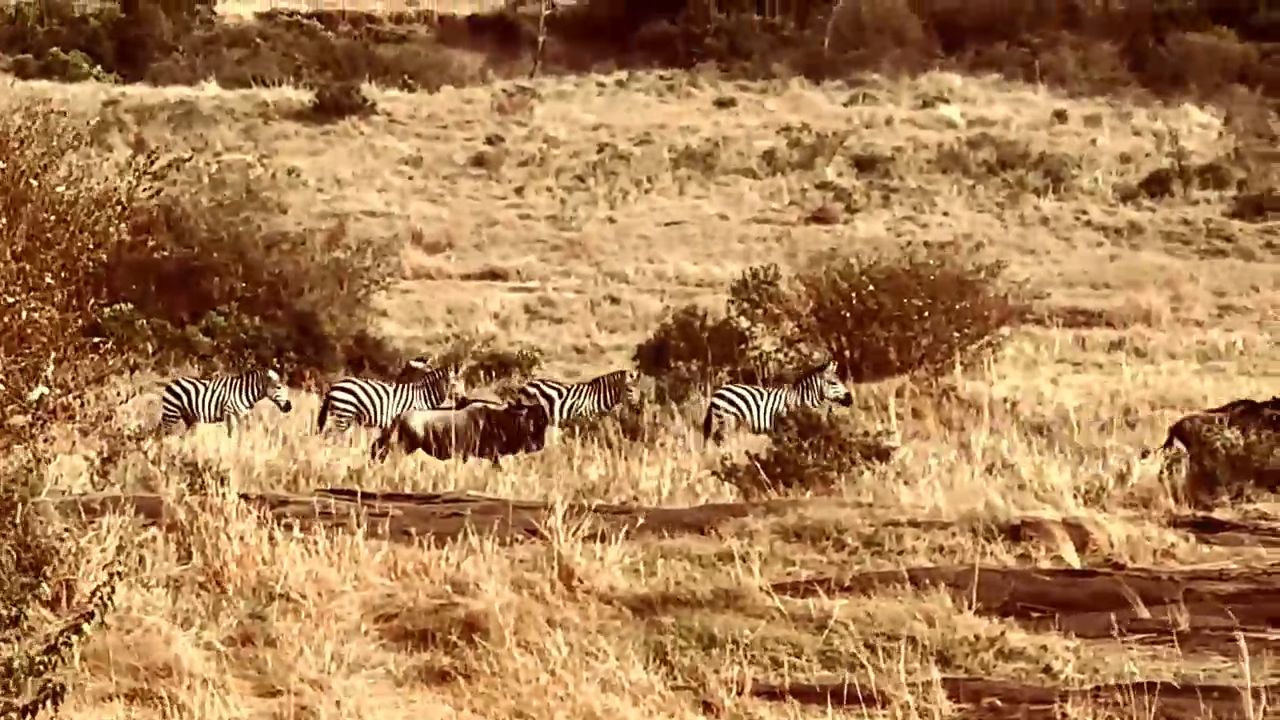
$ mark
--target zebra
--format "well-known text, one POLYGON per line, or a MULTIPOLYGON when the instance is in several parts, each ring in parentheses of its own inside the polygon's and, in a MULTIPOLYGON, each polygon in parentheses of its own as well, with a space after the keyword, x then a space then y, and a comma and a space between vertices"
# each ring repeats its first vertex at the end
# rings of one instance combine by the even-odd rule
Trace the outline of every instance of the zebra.
POLYGON ((631 403, 639 398, 638 378, 640 374, 634 370, 615 370, 584 382, 568 383, 548 378, 536 378, 523 385, 517 392, 517 399, 524 404, 541 404, 546 410, 550 426, 558 430, 563 422, 580 417, 587 417, 611 410, 625 399, 631 403))
POLYGON ((400 413, 413 409, 425 410, 441 407, 450 399, 461 396, 465 391, 458 365, 430 369, 423 357, 410 360, 395 382, 391 382, 370 378, 346 377, 333 384, 326 393, 320 405, 317 421, 317 432, 324 432, 327 420, 331 415, 334 420, 333 426, 340 432, 347 430, 355 419, 365 426, 386 429, 400 413), (407 380, 410 374, 418 374, 417 379, 407 380))
POLYGON ((853 404, 852 392, 836 377, 834 361, 828 360, 802 374, 794 383, 777 386, 765 386, 741 384, 722 384, 712 393, 703 423, 704 441, 711 439, 719 443, 723 435, 718 422, 727 417, 745 420, 751 432, 757 434, 770 432, 777 418, 797 406, 816 408, 827 402, 834 402, 846 408, 853 404))
POLYGON ((268 399, 284 413, 288 413, 293 409, 286 387, 276 369, 259 367, 236 375, 226 375, 204 378, 185 376, 172 379, 163 387, 161 420, 158 429, 162 435, 170 434, 181 420, 189 430, 196 423, 225 423, 230 438, 242 417, 248 414, 256 404, 264 398, 268 399))

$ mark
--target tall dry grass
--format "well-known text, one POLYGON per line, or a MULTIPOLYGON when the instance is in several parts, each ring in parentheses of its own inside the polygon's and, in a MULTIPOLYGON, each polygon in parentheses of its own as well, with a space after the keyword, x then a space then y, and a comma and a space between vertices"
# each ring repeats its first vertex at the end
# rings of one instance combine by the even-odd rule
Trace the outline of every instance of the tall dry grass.
MULTIPOLYGON (((495 88, 467 88, 424 99, 373 89, 380 115, 321 127, 294 122, 288 113, 309 99, 290 87, 235 94, 220 91, 19 85, 23 93, 51 96, 74 117, 100 117, 101 137, 83 153, 105 160, 137 134, 162 151, 194 155, 168 188, 176 196, 224 183, 278 199, 281 212, 245 226, 244 240, 292 270, 297 256, 329 245, 293 245, 348 215, 347 242, 390 238, 400 243, 393 286, 370 299, 370 325, 400 351, 435 349, 463 332, 480 352, 511 352, 490 366, 526 373, 518 348, 542 350, 540 371, 577 379, 621 365, 676 306, 722 307, 732 281, 748 266, 775 261, 789 275, 832 250, 890 256, 908 239, 946 239, 1008 261, 1008 271, 1045 295, 992 355, 930 380, 894 378, 858 385, 846 427, 895 433, 903 446, 887 463, 850 468, 812 505, 729 522, 713 536, 589 538, 576 522, 553 514, 543 542, 506 545, 481 535, 422 545, 389 543, 360 532, 293 533, 255 516, 232 492, 303 492, 330 484, 392 490, 466 489, 514 498, 683 505, 744 496, 714 472, 768 441, 739 437, 716 449, 699 440, 705 387, 678 404, 651 403, 532 455, 510 458, 501 474, 484 463, 442 463, 420 456, 369 465, 367 430, 343 441, 315 435, 316 390, 342 372, 336 365, 297 387, 293 414, 258 408, 235 440, 215 426, 160 440, 116 439, 154 427, 161 381, 205 364, 142 366, 75 396, 95 422, 58 427, 41 441, 52 462, 34 477, 49 495, 97 490, 157 493, 178 507, 169 528, 141 527, 121 515, 77 531, 67 541, 66 595, 76 604, 112 563, 124 569, 107 622, 71 658, 66 716, 333 717, 690 717, 715 707, 732 716, 799 717, 821 713, 739 696, 745 682, 847 677, 887 692, 898 717, 944 715, 939 676, 978 675, 1064 685, 1165 676, 1259 684, 1270 679, 1260 650, 1229 659, 1166 645, 1084 640, 991 617, 949 594, 893 589, 860 600, 783 598, 768 587, 778 579, 935 564, 1019 566, 1072 563, 1060 546, 1015 543, 991 529, 998 520, 1028 513, 1088 519, 1093 538, 1074 560, 1082 565, 1239 566, 1271 560, 1271 550, 1207 545, 1166 524, 1166 512, 1185 510, 1176 467, 1137 458, 1182 411, 1270 393, 1278 362, 1265 323, 1276 301, 1264 226, 1224 217, 1235 188, 1188 187, 1165 197, 1120 197, 1182 152, 1198 167, 1229 155, 1235 140, 1217 115, 1195 107, 1137 107, 945 73, 907 81, 871 79, 858 88, 621 74, 596 78, 538 80, 529 118, 493 112, 495 88), (261 184, 233 183, 208 168, 243 163, 261 184), (928 518, 955 521, 943 527, 890 524, 928 518), (827 223, 809 221, 817 206, 830 206, 827 223)), ((1140 716, 1144 700, 1135 697, 1124 716, 1140 716)), ((307 289, 323 308, 326 283, 307 289)), ((254 309, 253 291, 233 296, 254 309)))

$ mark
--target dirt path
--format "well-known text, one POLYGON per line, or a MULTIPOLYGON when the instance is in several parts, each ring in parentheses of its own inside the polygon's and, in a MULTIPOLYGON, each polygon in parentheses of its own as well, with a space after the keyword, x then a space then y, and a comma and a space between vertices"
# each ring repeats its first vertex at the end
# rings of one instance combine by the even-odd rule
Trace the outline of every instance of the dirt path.
MULTIPOLYGON (((1134 568, 926 567, 803 578, 772 584, 771 591, 784 598, 854 597, 902 589, 944 588, 976 612, 1010 620, 1037 632, 1058 632, 1093 641, 1168 645, 1174 642, 1183 653, 1208 653, 1234 658, 1246 647, 1250 654, 1280 652, 1280 593, 1280 565, 1252 567, 1167 569, 1134 568)), ((582 529, 585 537, 601 539, 625 530, 634 536, 715 535, 733 521, 753 517, 781 516, 810 508, 828 509, 841 503, 828 498, 716 504, 672 508, 582 503, 559 505, 458 493, 372 493, 351 489, 324 489, 307 496, 283 494, 239 495, 240 500, 268 521, 288 528, 350 530, 362 525, 370 536, 401 542, 419 540, 441 542, 475 531, 505 542, 545 539, 557 516, 582 529)), ((1280 696, 1280 688, 1245 689, 1213 685, 1176 685, 1158 680, 1078 689, 1033 686, 984 678, 951 677, 910 690, 919 693, 943 692, 963 709, 957 717, 1053 719, 1072 716, 1064 707, 1087 705, 1127 717, 1170 719, 1263 717, 1264 692, 1280 696)), ((90 521, 111 513, 135 514, 144 524, 177 528, 198 506, 154 494, 76 496, 48 500, 49 510, 90 521)), ((756 684, 742 692, 758 699, 874 709, 892 700, 865 688, 861 691, 842 682, 793 682, 785 684, 756 684)), ((1280 546, 1280 525, 1269 519, 1227 520, 1205 515, 1169 518, 1166 523, 1208 544, 1280 546)), ((995 527, 1009 542, 1053 542, 1084 552, 1096 542, 1096 529, 1086 520, 1021 518, 995 527)), ((875 526, 947 531, 953 522, 907 518, 875 520, 875 526)))
POLYGON ((794 597, 867 595, 901 585, 916 589, 940 587, 950 590, 959 602, 972 606, 976 612, 1013 620, 1033 630, 1058 632, 1089 639, 1138 636, 1142 641, 1169 642, 1176 639, 1184 652, 1190 648, 1232 655, 1238 654, 1236 633, 1242 632, 1253 649, 1280 648, 1280 635, 1271 629, 1280 627, 1280 564, 1252 568, 1164 570, 1133 568, 1113 570, 1078 570, 1062 568, 930 567, 804 579, 773 584, 772 590, 782 596, 794 597))
MULTIPOLYGON (((1165 681, 1145 681, 1071 689, 1035 686, 986 678, 952 677, 941 679, 938 684, 950 701, 962 707, 957 717, 987 720, 1060 720, 1065 717, 1090 716, 1110 712, 1120 717, 1141 717, 1150 720, 1227 720, 1269 717, 1264 708, 1270 709, 1280 697, 1280 684, 1249 689, 1226 685, 1198 684, 1176 684, 1165 681), (1072 712, 1071 707, 1089 707, 1087 712, 1072 712)), ((794 683, 786 685, 753 685, 746 693, 761 700, 791 700, 805 704, 852 708, 873 709, 887 705, 889 698, 883 693, 842 683, 794 683)), ((919 685, 910 690, 917 695, 928 694, 937 686, 919 685)))
MULTIPOLYGON (((729 520, 782 514, 804 503, 784 500, 752 503, 723 503, 671 508, 596 504, 568 504, 560 508, 545 502, 511 500, 463 493, 380 493, 338 488, 320 490, 309 496, 290 494, 241 494, 240 500, 282 527, 305 530, 314 528, 353 529, 362 525, 370 537, 406 542, 417 540, 444 542, 473 531, 506 542, 524 539, 546 539, 547 527, 559 514, 572 523, 584 523, 583 535, 596 540, 625 531, 637 535, 710 535, 729 520)), ((147 524, 167 526, 183 511, 171 500, 156 494, 106 494, 69 497, 49 501, 54 509, 65 516, 93 520, 111 513, 135 514, 147 524)))
MULTIPOLYGON (((465 493, 415 493, 369 492, 347 488, 327 488, 308 495, 268 493, 238 495, 241 501, 263 514, 264 518, 286 527, 348 529, 363 525, 370 536, 395 541, 430 540, 447 541, 469 532, 485 534, 502 541, 545 538, 545 526, 559 513, 571 521, 585 523, 585 537, 597 539, 624 531, 640 535, 711 535, 733 520, 777 516, 810 508, 848 507, 851 511, 865 507, 828 498, 706 504, 687 507, 652 507, 629 505, 570 503, 560 507, 545 502, 516 500, 465 493)), ((50 507, 65 516, 93 520, 110 513, 134 514, 149 524, 168 525, 180 510, 171 499, 155 494, 91 494, 47 499, 50 507)), ((1165 523, 1207 544, 1280 548, 1280 523, 1270 519, 1227 520, 1206 514, 1168 517, 1165 523)), ((990 527, 1012 543, 1039 542, 1062 545, 1064 551, 1084 553, 1096 548, 1099 540, 1096 524, 1074 518, 1052 519, 1031 517, 1014 519, 990 527)), ((943 531, 957 526, 953 521, 906 518, 875 520, 876 527, 903 527, 943 531)))

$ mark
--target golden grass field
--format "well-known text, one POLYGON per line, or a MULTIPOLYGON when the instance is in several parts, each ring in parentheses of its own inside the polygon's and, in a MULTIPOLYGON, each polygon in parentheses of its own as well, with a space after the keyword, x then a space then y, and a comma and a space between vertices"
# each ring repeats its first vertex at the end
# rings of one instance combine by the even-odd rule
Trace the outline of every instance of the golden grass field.
POLYGON ((481 13, 499 10, 505 5, 501 0, 367 0, 363 1, 329 0, 228 0, 217 3, 217 11, 221 16, 251 18, 254 14, 274 10, 300 10, 304 11, 327 10, 341 10, 384 13, 408 11, 422 11, 453 14, 481 13))
MULTIPOLYGON (((458 14, 481 13, 499 10, 504 6, 504 0, 368 0, 363 2, 340 0, 219 0, 216 4, 216 10, 220 16, 250 19, 256 14, 274 10, 299 10, 303 11, 338 10, 386 13, 418 10, 446 14, 458 14)), ((104 4, 104 0, 78 0, 72 4, 83 9, 104 4)), ((5 4, 25 1, 21 0, 7 0, 5 4)))
MULTIPOLYGON (((273 222, 318 229, 342 218, 356 236, 403 238, 400 283, 382 299, 383 330, 411 350, 467 330, 543 348, 547 373, 580 380, 622 366, 670 308, 691 301, 718 304, 736 273, 761 261, 794 267, 819 250, 883 251, 913 240, 951 240, 1010 261, 1010 274, 1046 292, 1050 305, 1105 309, 1120 328, 1019 327, 995 360, 956 379, 959 399, 946 407, 913 402, 900 380, 854 388, 858 417, 868 426, 897 427, 904 448, 889 465, 846 479, 839 497, 765 508, 698 534, 593 536, 562 513, 550 512, 542 541, 508 543, 481 533, 427 546, 336 529, 305 534, 267 525, 229 497, 190 499, 173 479, 192 460, 244 492, 302 493, 329 485, 405 491, 465 490, 525 500, 681 506, 740 499, 710 474, 719 452, 701 444, 698 406, 663 419, 651 443, 621 450, 569 440, 504 465, 442 463, 420 456, 367 465, 368 440, 329 443, 313 435, 318 397, 301 392, 289 417, 263 402, 235 442, 217 425, 135 450, 118 468, 112 490, 159 493, 180 508, 165 531, 113 515, 83 535, 87 547, 125 540, 131 569, 106 624, 80 652, 68 718, 633 718, 952 717, 953 678, 976 677, 1058 688, 1159 679, 1246 687, 1237 717, 1264 718, 1276 711, 1255 689, 1280 680, 1270 655, 1280 642, 1258 610, 1276 576, 1247 574, 1278 559, 1263 542, 1236 546, 1169 521, 1183 511, 1156 461, 1136 459, 1181 414, 1241 397, 1271 397, 1280 381, 1280 234, 1275 226, 1224 219, 1225 195, 1211 192, 1121 205, 1111 193, 1166 162, 1171 131, 1197 162, 1226 153, 1234 143, 1219 110, 1062 97, 1042 88, 943 74, 845 87, 796 81, 732 82, 702 75, 626 73, 533 81, 540 97, 521 107, 491 85, 418 96, 370 89, 381 114, 324 126, 289 119, 310 95, 288 88, 249 91, 15 83, 12 92, 50 97, 99 121, 104 154, 137 135, 173 153, 193 153, 192 183, 255 174, 289 209, 273 222), (1209 588, 1161 599, 1136 589, 1092 619, 1106 631, 1070 634, 1048 621, 972 592, 877 587, 812 594, 782 581, 936 565, 978 568, 1151 567, 1161 572, 1239 573, 1234 600, 1213 606, 1209 588), (942 149, 980 131, 1080 159, 1080 171, 1058 197, 1012 193, 999 178, 967 178, 938 169, 942 149), (798 122, 820 130, 855 129, 848 146, 893 154, 894 173, 874 183, 853 180, 847 165, 754 178, 738 172, 798 122), (772 699, 762 686, 845 681, 884 694, 880 711, 772 699), (814 188, 822 173, 858 189, 835 225, 805 222, 829 198, 814 188), (992 527, 1025 516, 1068 520, 1083 533, 1073 544, 1058 529, 1024 541, 992 527), (717 147, 702 169, 672 169, 676 149, 717 147), (922 109, 920 100, 942 94, 951 104, 922 109), (1220 621, 1234 611, 1241 633, 1220 621)), ((158 376, 116 379, 93 402, 119 403, 118 423, 145 428, 158 421, 158 376)), ((1066 717, 1163 718, 1140 685, 1114 700, 1073 696, 1066 717)), ((1084 598, 1101 575, 1058 576, 1045 569, 1037 605, 1084 598)), ((82 493, 83 439, 67 438, 50 474, 60 491, 82 493)), ((966 717, 1015 717, 1017 703, 975 690, 966 717)), ((1264 504, 1216 510, 1220 518, 1271 518, 1280 509, 1264 504)))

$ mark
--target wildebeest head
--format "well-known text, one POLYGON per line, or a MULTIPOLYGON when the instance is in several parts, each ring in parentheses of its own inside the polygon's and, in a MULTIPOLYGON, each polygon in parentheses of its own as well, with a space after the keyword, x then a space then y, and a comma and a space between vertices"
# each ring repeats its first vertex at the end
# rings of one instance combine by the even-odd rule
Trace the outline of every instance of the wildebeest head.
POLYGON ((517 402, 507 406, 500 411, 505 416, 504 431, 505 439, 503 451, 512 454, 521 452, 530 453, 542 450, 546 443, 546 432, 549 425, 549 417, 545 407, 540 403, 523 403, 517 402))

